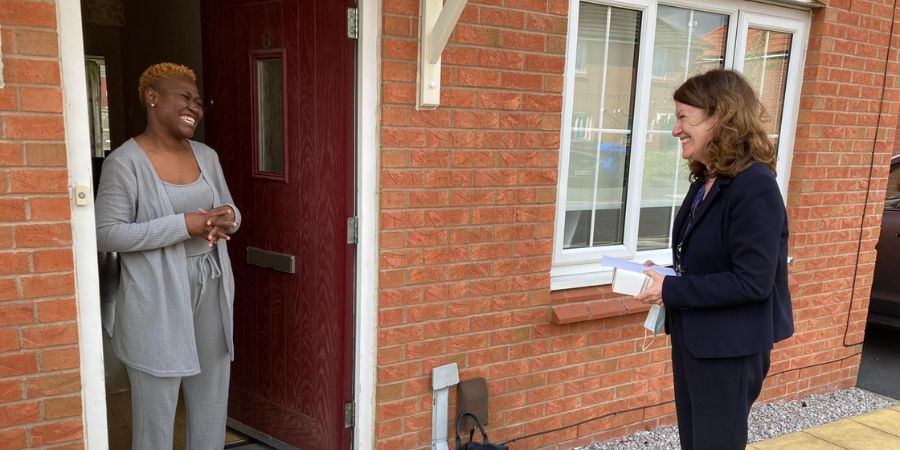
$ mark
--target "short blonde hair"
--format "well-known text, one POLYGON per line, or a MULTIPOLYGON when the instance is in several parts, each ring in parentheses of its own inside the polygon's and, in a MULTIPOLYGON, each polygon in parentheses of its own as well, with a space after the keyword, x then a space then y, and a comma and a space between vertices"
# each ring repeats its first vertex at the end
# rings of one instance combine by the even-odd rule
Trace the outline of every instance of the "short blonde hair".
POLYGON ((196 76, 193 70, 186 66, 174 63, 163 62, 149 66, 142 74, 139 80, 139 84, 138 88, 139 94, 139 101, 142 107, 145 107, 144 102, 144 96, 147 89, 151 88, 155 88, 158 82, 163 79, 174 76, 183 76, 188 78, 192 81, 196 83, 196 76))

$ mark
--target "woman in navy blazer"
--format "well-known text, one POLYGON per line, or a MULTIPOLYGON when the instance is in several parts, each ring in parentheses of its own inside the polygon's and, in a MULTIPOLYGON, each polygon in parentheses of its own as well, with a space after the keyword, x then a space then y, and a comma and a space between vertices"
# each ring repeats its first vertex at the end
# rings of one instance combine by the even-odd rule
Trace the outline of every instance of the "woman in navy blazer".
POLYGON ((666 306, 666 330, 671 336, 676 410, 682 449, 743 450, 747 443, 747 422, 751 404, 757 399, 768 371, 773 344, 791 336, 794 330, 786 264, 788 228, 784 203, 775 179, 775 149, 762 124, 763 107, 748 83, 736 71, 714 70, 688 79, 674 94, 677 122, 672 134, 680 140, 683 158, 689 161, 692 183, 673 225, 673 255, 677 276, 664 276, 652 271, 645 272, 655 281, 637 300, 666 306))

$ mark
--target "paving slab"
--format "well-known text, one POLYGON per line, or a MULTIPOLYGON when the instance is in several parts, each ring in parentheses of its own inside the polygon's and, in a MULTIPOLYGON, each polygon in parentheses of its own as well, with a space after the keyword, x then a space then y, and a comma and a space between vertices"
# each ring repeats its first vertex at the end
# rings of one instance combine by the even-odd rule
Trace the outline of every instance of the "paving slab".
POLYGON ((838 446, 810 434, 803 432, 794 433, 771 439, 753 444, 752 448, 755 450, 844 450, 844 447, 838 446))
POLYGON ((893 409, 885 409, 883 410, 849 418, 848 419, 895 436, 900 440, 900 411, 893 409))
POLYGON ((851 450, 900 450, 900 438, 893 435, 848 419, 806 430, 805 432, 830 443, 851 450))

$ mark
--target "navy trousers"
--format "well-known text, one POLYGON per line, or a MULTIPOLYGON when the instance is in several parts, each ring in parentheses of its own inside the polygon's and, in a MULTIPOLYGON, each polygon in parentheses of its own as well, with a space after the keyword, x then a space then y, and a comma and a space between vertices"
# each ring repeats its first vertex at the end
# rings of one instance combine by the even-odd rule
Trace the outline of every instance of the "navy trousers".
POLYGON ((672 355, 676 411, 682 450, 745 450, 748 438, 748 418, 751 406, 758 397, 770 365, 770 351, 732 358, 696 358, 686 349, 676 326, 670 328, 672 335, 672 355))

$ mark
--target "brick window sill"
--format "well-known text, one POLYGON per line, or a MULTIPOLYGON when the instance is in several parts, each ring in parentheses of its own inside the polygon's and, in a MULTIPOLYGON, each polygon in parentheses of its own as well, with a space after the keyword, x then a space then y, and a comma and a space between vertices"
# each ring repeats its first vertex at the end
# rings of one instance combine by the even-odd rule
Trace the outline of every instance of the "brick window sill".
POLYGON ((616 317, 645 312, 650 309, 650 305, 639 302, 629 297, 623 297, 611 292, 609 285, 601 287, 588 287, 556 291, 550 292, 550 299, 552 315, 551 323, 560 324, 567 324, 616 317))

